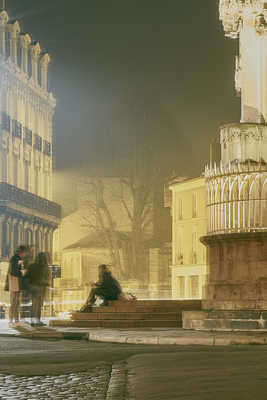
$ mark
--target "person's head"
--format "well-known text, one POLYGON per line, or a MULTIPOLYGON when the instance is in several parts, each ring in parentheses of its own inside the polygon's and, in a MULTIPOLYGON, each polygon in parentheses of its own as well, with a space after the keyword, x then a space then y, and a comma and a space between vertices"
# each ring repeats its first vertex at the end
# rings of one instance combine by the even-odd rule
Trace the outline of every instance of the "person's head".
POLYGON ((46 254, 43 252, 41 252, 37 254, 36 261, 37 264, 44 266, 48 265, 48 262, 46 254))
POLYGON ((98 272, 99 278, 101 281, 104 275, 104 273, 110 273, 106 264, 102 264, 98 266, 98 272))
POLYGON ((22 245, 20 246, 19 246, 17 250, 17 254, 22 258, 24 258, 28 256, 29 252, 29 248, 27 246, 23 245, 22 245))

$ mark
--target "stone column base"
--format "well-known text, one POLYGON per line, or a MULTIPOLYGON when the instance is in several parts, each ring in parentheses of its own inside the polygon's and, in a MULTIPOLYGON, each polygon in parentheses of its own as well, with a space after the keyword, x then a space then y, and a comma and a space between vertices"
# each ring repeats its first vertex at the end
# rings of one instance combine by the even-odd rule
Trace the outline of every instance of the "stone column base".
POLYGON ((262 310, 267 309, 267 232, 252 232, 250 233, 237 233, 207 236, 201 239, 201 240, 207 247, 209 273, 204 293, 202 305, 202 310, 246 310, 257 309, 262 310))
POLYGON ((230 311, 224 310, 202 311, 184 311, 182 317, 183 329, 205 330, 212 331, 249 331, 253 330, 260 331, 267 331, 267 309, 262 311, 254 310, 234 310, 230 311))

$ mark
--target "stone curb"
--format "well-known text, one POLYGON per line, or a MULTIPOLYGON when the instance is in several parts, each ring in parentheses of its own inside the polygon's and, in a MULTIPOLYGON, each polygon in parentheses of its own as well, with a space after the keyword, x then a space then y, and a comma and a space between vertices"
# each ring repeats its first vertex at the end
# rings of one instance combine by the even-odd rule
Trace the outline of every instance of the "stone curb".
POLYGON ((259 345, 267 345, 267 333, 259 332, 235 332, 222 332, 182 331, 182 335, 168 335, 168 332, 163 332, 159 335, 155 332, 140 332, 111 330, 102 332, 98 330, 95 332, 58 332, 51 334, 46 332, 24 333, 0 333, 0 337, 26 338, 31 339, 49 339, 82 340, 87 340, 91 342, 122 343, 120 344, 169 345, 190 346, 194 345, 213 346, 246 345, 256 344, 259 345))
POLYGON ((111 373, 110 380, 106 396, 106 400, 114 400, 112 399, 120 400, 124 400, 126 396, 127 388, 127 372, 126 361, 118 361, 113 364, 112 367, 111 373))
POLYGON ((263 335, 259 333, 258 335, 252 334, 241 335, 239 334, 231 334, 227 333, 225 336, 221 334, 217 335, 212 334, 204 336, 201 336, 201 332, 197 335, 193 337, 185 337, 165 336, 157 336, 143 337, 140 335, 128 335, 121 332, 113 335, 110 333, 106 334, 103 332, 102 334, 98 332, 99 333, 88 333, 87 336, 88 341, 96 342, 100 342, 130 344, 159 345, 169 345, 190 346, 194 345, 213 346, 245 345, 250 345, 254 344, 261 345, 267 345, 267 334, 263 335))

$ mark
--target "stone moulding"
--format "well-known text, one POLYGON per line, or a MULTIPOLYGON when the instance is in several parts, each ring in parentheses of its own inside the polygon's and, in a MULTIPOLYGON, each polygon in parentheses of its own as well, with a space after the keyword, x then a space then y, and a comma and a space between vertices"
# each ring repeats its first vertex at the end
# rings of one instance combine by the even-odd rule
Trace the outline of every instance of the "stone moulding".
MULTIPOLYGON (((250 9, 251 13, 255 13, 255 27, 257 30, 257 25, 256 20, 259 14, 265 14, 267 10, 267 3, 263 0, 220 0, 219 13, 220 19, 223 24, 226 36, 236 39, 239 35, 242 24, 244 13, 245 10, 250 9)), ((259 33, 262 32, 258 29, 259 33)))
POLYGON ((249 232, 231 233, 221 234, 207 235, 200 238, 201 243, 207 246, 211 246, 216 245, 220 242, 227 242, 231 243, 234 241, 249 241, 254 240, 260 242, 267 239, 267 227, 266 229, 260 232, 249 232))

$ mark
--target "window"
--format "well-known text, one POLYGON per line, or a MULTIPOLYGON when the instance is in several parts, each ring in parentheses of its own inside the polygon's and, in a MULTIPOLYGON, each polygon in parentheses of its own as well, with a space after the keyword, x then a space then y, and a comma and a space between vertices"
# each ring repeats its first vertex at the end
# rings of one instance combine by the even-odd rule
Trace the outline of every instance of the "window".
POLYGON ((11 124, 10 116, 9 116, 4 112, 2 112, 2 124, 1 122, 2 129, 8 131, 6 132, 10 132, 11 124))
POLYGON ((28 128, 24 128, 24 139, 25 143, 31 146, 32 146, 32 131, 29 129, 28 128))
POLYGON ((197 197, 196 193, 193 193, 192 198, 192 218, 196 218, 197 216, 197 197))
POLYGON ((178 298, 185 298, 185 277, 181 276, 179 276, 178 279, 178 298))
POLYGON ((44 175, 44 197, 48 199, 49 195, 49 176, 46 172, 44 175))
POLYGON ((182 200, 180 197, 178 200, 178 219, 181 220, 183 219, 183 205, 182 200))
POLYGON ((45 155, 50 156, 51 156, 51 145, 48 141, 44 140, 44 150, 43 150, 45 155))
POLYGON ((190 277, 190 297, 193 298, 197 298, 201 297, 199 295, 200 292, 199 287, 199 276, 197 275, 193 275, 191 276, 190 277))
POLYGON ((13 154, 13 184, 14 186, 18 186, 18 156, 15 154, 13 154))
POLYGON ((13 120, 12 123, 12 131, 13 137, 16 137, 21 139, 22 137, 22 127, 21 123, 17 122, 19 121, 13 120))
POLYGON ((176 264, 182 265, 184 263, 183 256, 183 229, 179 228, 178 227, 177 238, 177 244, 176 257, 176 261, 175 259, 176 264))
POLYGON ((39 195, 39 171, 37 167, 35 170, 35 194, 38 195, 39 195))
POLYGON ((194 231, 192 234, 192 263, 195 264, 197 263, 197 232, 194 231))
POLYGON ((24 164, 24 187, 25 191, 30 191, 30 166, 29 162, 26 161, 24 164))
POLYGON ((7 176, 7 155, 3 150, 2 155, 2 180, 3 182, 7 182, 8 181, 7 176))
POLYGON ((35 149, 39 151, 42 151, 42 138, 37 134, 35 134, 35 138, 34 145, 35 149))

